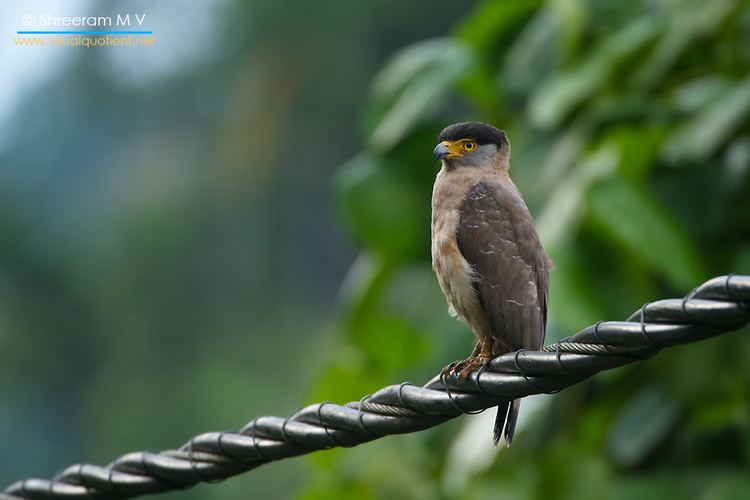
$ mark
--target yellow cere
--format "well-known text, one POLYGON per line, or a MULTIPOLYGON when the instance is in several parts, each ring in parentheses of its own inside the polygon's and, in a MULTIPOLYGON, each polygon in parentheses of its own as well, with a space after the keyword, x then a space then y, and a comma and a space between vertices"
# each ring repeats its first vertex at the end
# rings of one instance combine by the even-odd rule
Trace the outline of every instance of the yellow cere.
POLYGON ((467 153, 473 152, 478 147, 475 141, 471 139, 461 139, 456 141, 443 141, 443 143, 446 147, 449 153, 448 158, 460 157, 467 153))

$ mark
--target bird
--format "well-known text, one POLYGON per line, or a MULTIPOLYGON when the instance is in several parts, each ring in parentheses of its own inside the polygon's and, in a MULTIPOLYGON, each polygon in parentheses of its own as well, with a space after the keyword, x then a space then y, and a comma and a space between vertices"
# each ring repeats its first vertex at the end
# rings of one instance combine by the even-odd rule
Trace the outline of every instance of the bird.
MULTIPOLYGON (((434 162, 441 162, 432 191, 431 242, 432 267, 448 304, 449 313, 462 319, 477 337, 476 347, 466 360, 452 363, 443 370, 443 374, 456 375, 463 379, 498 355, 523 349, 540 350, 546 334, 549 276, 553 264, 543 249, 530 212, 520 192, 509 176, 510 144, 507 134, 491 125, 478 122, 463 122, 448 126, 439 134, 438 143, 433 152, 434 162)), ((508 448, 513 438, 520 405, 520 398, 499 404, 493 434, 493 442, 496 447, 502 436, 508 448)))

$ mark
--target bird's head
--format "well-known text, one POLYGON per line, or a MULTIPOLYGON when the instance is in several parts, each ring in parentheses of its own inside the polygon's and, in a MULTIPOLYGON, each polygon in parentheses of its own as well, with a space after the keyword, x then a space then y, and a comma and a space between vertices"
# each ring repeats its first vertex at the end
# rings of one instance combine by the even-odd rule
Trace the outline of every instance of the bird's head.
POLYGON ((510 146, 506 133, 490 125, 478 122, 464 122, 448 126, 441 132, 438 138, 439 142, 433 152, 435 161, 442 160, 444 166, 449 170, 459 167, 477 167, 507 170, 510 150, 510 146))

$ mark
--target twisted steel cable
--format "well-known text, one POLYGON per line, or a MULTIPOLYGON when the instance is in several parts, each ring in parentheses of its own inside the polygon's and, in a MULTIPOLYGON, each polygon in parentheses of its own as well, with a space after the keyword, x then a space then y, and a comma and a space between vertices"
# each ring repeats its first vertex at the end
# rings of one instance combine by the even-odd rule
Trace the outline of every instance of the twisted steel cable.
POLYGON ((286 418, 268 416, 256 418, 239 431, 211 432, 195 436, 179 449, 159 452, 137 452, 124 455, 105 467, 86 464, 70 466, 51 480, 31 479, 16 482, 0 494, 0 500, 35 499, 118 499, 188 488, 198 483, 218 481, 244 472, 269 462, 333 447, 350 447, 388 435, 413 432, 435 426, 464 413, 480 411, 506 400, 534 394, 556 392, 603 371, 655 355, 661 348, 700 340, 743 327, 750 321, 750 276, 727 275, 709 280, 682 299, 659 300, 645 305, 624 322, 599 322, 566 339, 537 351, 520 351, 496 357, 485 367, 464 380, 454 377, 436 377, 421 387, 406 383, 386 387, 360 401, 342 406, 326 402, 305 407, 286 418))

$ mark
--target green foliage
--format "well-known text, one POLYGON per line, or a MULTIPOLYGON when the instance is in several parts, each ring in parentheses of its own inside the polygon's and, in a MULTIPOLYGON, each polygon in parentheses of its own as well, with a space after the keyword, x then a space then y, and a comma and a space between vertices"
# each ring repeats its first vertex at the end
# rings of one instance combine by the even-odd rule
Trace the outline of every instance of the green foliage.
POLYGON ((418 43, 398 53, 373 82, 369 109, 367 110, 368 122, 374 124, 369 128, 369 143, 372 148, 381 152, 386 152, 405 139, 410 132, 433 111, 453 85, 463 75, 472 72, 473 54, 465 45, 454 39, 437 39, 418 43))
POLYGON ((352 233, 359 239, 362 244, 374 249, 387 262, 401 262, 411 257, 415 257, 425 252, 418 243, 419 239, 412 237, 416 234, 428 235, 429 220, 419 202, 424 200, 425 190, 410 182, 403 182, 403 177, 397 170, 398 164, 388 164, 378 158, 362 155, 351 161, 340 173, 336 187, 339 195, 339 207, 352 233))
MULTIPOLYGON (((536 215, 542 240, 556 265, 551 277, 549 337, 554 340, 598 320, 622 318, 648 300, 681 295, 710 275, 750 272, 750 86, 750 5, 744 1, 549 1, 482 2, 469 12, 450 37, 423 41, 399 51, 375 78, 364 114, 366 150, 341 168, 336 185, 344 220, 365 250, 347 279, 339 336, 347 340, 322 375, 316 393, 329 399, 352 399, 409 374, 433 373, 452 359, 466 355, 472 340, 462 324, 432 323, 421 318, 446 318, 445 304, 436 295, 436 282, 429 283, 429 189, 436 170, 429 157, 437 132, 446 124, 471 119, 489 121, 508 131, 513 149, 511 173, 536 215), (393 294, 402 296, 400 309, 387 297, 393 294)), ((512 450, 487 450, 494 459, 490 466, 468 467, 461 491, 448 487, 445 473, 452 447, 468 446, 455 439, 456 425, 408 441, 431 457, 424 464, 406 463, 403 445, 356 452, 361 468, 352 469, 343 455, 326 462, 326 481, 308 490, 307 498, 410 498, 458 496, 462 498, 743 498, 750 494, 750 403, 747 397, 750 351, 733 347, 744 338, 735 335, 661 354, 653 360, 609 373, 545 401, 537 412, 529 412, 512 450), (397 480, 405 466, 419 486, 397 480), (393 479, 388 488, 372 485, 372 476, 393 479)), ((469 454, 487 445, 475 440, 463 452, 469 454)), ((465 418, 457 426, 470 428, 475 420, 465 418)))

